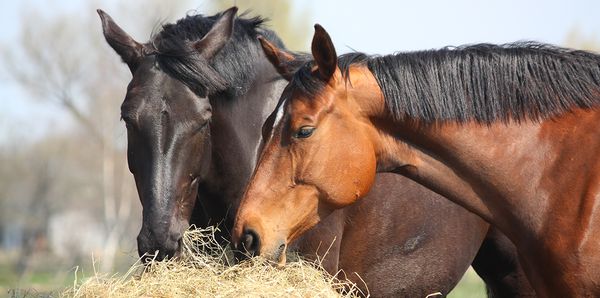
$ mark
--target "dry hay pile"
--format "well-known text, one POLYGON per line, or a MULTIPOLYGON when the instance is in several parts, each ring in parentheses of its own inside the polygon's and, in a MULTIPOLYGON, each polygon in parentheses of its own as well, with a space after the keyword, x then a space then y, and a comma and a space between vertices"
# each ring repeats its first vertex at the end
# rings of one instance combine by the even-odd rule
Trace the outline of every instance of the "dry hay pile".
POLYGON ((74 286, 63 293, 64 297, 357 297, 361 291, 349 281, 343 281, 328 274, 314 262, 301 260, 290 262, 282 268, 277 268, 263 259, 255 258, 230 267, 228 263, 227 251, 216 242, 213 228, 203 230, 197 229, 186 232, 183 239, 183 247, 181 256, 173 260, 152 263, 145 271, 141 261, 133 265, 125 275, 104 276, 97 274, 82 282, 75 281, 74 286))

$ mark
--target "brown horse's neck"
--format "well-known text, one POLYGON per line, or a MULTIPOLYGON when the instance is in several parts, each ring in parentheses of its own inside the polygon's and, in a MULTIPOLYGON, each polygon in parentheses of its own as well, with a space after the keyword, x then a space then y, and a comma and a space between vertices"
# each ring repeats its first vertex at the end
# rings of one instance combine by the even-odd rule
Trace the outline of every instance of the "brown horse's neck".
MULTIPOLYGON (((428 186, 501 228, 504 232, 517 238, 533 239, 542 234, 553 219, 548 212, 555 207, 561 209, 566 206, 553 205, 556 195, 570 193, 576 194, 568 202, 574 206, 582 206, 578 199, 584 199, 585 183, 577 183, 580 178, 594 176, 588 164, 589 156, 597 156, 600 152, 600 136, 598 129, 599 113, 579 111, 576 116, 570 115, 540 123, 531 122, 484 125, 473 123, 433 125, 424 125, 406 121, 393 125, 380 123, 384 129, 380 136, 381 146, 381 170, 400 172, 428 186), (586 150, 590 155, 580 152, 578 140, 595 139, 586 150), (562 171, 567 169, 581 172, 576 175, 562 171), (519 224, 518 236, 510 230, 519 224), (589 120, 584 123, 576 118, 589 120)), ((580 218, 574 215, 573 220, 580 218)))
POLYGON ((407 118, 399 120, 390 113, 376 79, 365 66, 350 68, 352 86, 347 87, 348 106, 357 105, 355 117, 374 147, 378 171, 399 173, 411 178, 480 216, 504 232, 516 246, 529 279, 540 296, 599 296, 597 277, 600 273, 600 258, 597 252, 600 245, 600 143, 600 108, 583 109, 574 107, 568 112, 538 121, 523 120, 483 124, 475 121, 455 122, 448 120, 430 125, 418 119, 407 118))
POLYGON ((380 124, 382 129, 380 160, 385 160, 380 165, 382 170, 399 172, 423 184, 482 217, 502 230, 516 244, 534 284, 561 284, 558 287, 575 289, 582 285, 577 280, 572 283, 567 279, 535 270, 544 266, 556 270, 562 268, 572 272, 585 272, 596 265, 579 268, 583 262, 589 262, 589 252, 596 250, 600 242, 600 213, 600 160, 594 157, 600 155, 600 111, 578 110, 572 113, 539 123, 531 122, 483 125, 475 123, 432 125, 420 125, 407 121, 393 125, 389 122, 380 124))
POLYGON ((549 223, 556 220, 556 211, 573 213, 560 219, 565 226, 585 225, 575 213, 588 212, 580 208, 597 206, 596 200, 585 192, 590 183, 599 183, 600 162, 590 165, 590 156, 600 156, 600 110, 577 110, 561 116, 539 122, 530 121, 486 124, 471 122, 464 123, 422 124, 415 120, 395 121, 387 111, 383 97, 374 78, 365 67, 351 72, 352 86, 348 88, 350 96, 361 108, 361 116, 371 122, 374 146, 377 151, 378 171, 401 173, 440 193, 499 227, 515 241, 536 239, 556 229, 549 223), (569 198, 561 204, 555 200, 567 194, 569 198), (599 181, 580 181, 582 177, 590 177, 599 181), (581 148, 582 142, 586 143, 587 148, 581 148), (564 170, 580 173, 570 173, 564 170))
MULTIPOLYGON (((544 143, 535 139, 540 126, 532 123, 522 126, 501 124, 488 126, 471 123, 464 124, 424 125, 404 120, 393 127, 386 127, 382 136, 383 143, 381 155, 385 161, 380 164, 381 170, 401 173, 433 189, 492 223, 502 228, 507 227, 520 218, 527 216, 518 212, 532 210, 546 204, 543 196, 533 196, 534 189, 529 189, 541 179, 535 165, 544 163, 547 154, 544 143)), ((527 218, 523 224, 528 237, 542 226, 541 217, 527 218)))

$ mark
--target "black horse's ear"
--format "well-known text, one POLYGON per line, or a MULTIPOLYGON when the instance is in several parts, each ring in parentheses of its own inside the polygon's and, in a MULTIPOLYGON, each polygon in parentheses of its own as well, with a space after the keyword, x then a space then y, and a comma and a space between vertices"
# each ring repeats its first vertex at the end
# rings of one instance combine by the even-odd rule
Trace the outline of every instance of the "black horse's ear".
POLYGON ((233 33, 235 17, 238 10, 238 8, 234 6, 223 12, 222 14, 209 31, 202 39, 194 43, 194 48, 199 51, 204 58, 208 60, 214 56, 228 41, 233 33))
POLYGON ((328 81, 332 77, 334 73, 337 68, 337 55, 334 46, 330 37, 323 27, 318 24, 314 24, 315 32, 312 42, 311 51, 318 68, 319 74, 324 81, 328 81))
POLYGON ((275 68, 281 76, 290 81, 293 76, 295 71, 294 67, 292 67, 291 62, 295 60, 295 57, 291 54, 285 51, 280 49, 261 36, 258 37, 264 52, 267 58, 275 68))
POLYGON ((99 15, 102 23, 103 33, 105 38, 108 43, 129 67, 132 73, 141 60, 142 55, 143 45, 136 41, 115 23, 113 19, 106 13, 100 9, 96 9, 99 15))

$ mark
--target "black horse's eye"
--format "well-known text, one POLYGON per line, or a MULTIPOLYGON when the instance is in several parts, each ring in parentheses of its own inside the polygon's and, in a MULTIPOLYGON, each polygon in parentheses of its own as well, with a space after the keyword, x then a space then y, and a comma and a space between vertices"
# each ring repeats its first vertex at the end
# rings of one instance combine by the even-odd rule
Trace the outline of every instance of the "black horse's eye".
POLYGON ((311 136, 315 129, 315 127, 309 126, 302 126, 294 135, 295 138, 307 138, 311 136))
POLYGON ((207 128, 210 122, 211 121, 205 121, 205 122, 198 126, 196 130, 194 131, 197 132, 195 133, 200 132, 204 131, 205 128, 207 128))

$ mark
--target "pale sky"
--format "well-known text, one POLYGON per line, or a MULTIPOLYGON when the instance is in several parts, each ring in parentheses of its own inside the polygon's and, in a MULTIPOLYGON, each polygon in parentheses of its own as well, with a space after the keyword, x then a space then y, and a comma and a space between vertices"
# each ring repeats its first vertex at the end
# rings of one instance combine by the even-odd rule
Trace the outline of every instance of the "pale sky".
MULTIPOLYGON (((320 23, 330 34, 340 54, 352 49, 372 54, 383 54, 401 51, 437 48, 449 45, 482 42, 503 43, 520 40, 533 40, 561 45, 570 31, 576 29, 586 38, 600 39, 600 0, 543 1, 511 0, 494 1, 472 0, 431 1, 321 0, 296 0, 294 4, 300 10, 307 9, 312 23, 320 23)), ((11 135, 26 131, 38 136, 49 130, 69 125, 68 116, 52 105, 39 103, 32 100, 0 70, 0 97, 2 101, 0 112, 0 145, 11 135)), ((4 44, 13 42, 19 30, 21 12, 32 5, 49 16, 66 11, 77 12, 87 9, 88 5, 83 1, 49 0, 31 0, 27 1, 0 1, 0 42, 4 44)), ((116 0, 94 1, 100 7, 110 7, 116 0)), ((189 9, 203 8, 203 1, 199 1, 189 9)), ((313 32, 312 26, 297 29, 313 32)), ((241 3, 245 0, 224 0, 233 3, 241 3)))
POLYGON ((592 0, 561 1, 555 0, 534 1, 524 0, 480 1, 466 0, 438 1, 370 1, 360 0, 329 1, 309 0, 315 22, 319 22, 329 33, 337 47, 349 46, 356 50, 374 54, 384 54, 402 50, 413 50, 438 48, 449 45, 458 45, 481 42, 503 43, 521 40, 530 40, 558 44, 563 43, 568 32, 576 27, 586 36, 600 36, 600 1, 592 0))

